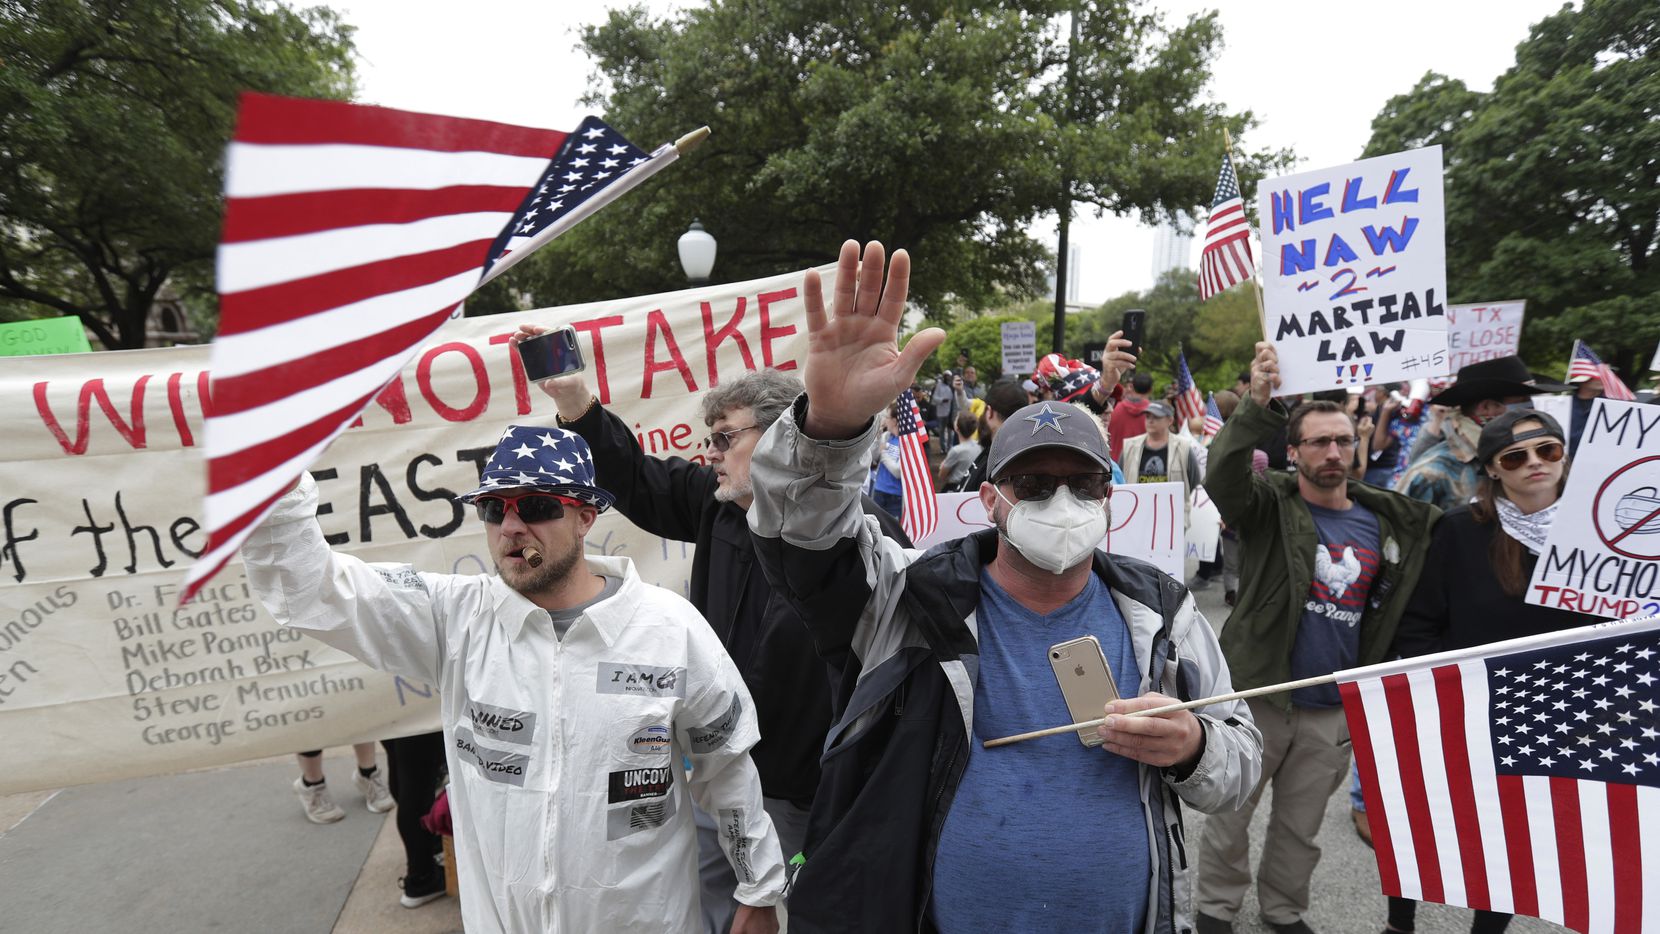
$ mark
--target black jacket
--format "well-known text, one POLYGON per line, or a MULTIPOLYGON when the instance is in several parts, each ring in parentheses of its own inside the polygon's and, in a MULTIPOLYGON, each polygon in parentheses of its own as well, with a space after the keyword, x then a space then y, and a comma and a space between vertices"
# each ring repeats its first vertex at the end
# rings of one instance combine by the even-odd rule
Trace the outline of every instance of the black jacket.
MULTIPOLYGON (((616 496, 615 508, 639 529, 671 540, 695 543, 688 599, 703 614, 732 657, 754 700, 761 739, 751 752, 767 797, 787 799, 805 809, 814 797, 820 777, 819 758, 832 715, 829 675, 797 613, 769 586, 757 563, 743 507, 715 500, 718 481, 713 469, 678 457, 660 459, 646 455, 625 422, 597 404, 576 421, 560 424, 584 437, 591 447, 597 482, 616 496)), ((866 497, 863 509, 880 520, 885 535, 909 546, 900 524, 866 497)))
MULTIPOLYGON (((1467 504, 1446 512, 1433 531, 1424 569, 1395 633, 1394 652, 1406 658, 1568 629, 1602 622, 1601 618, 1527 603, 1502 591, 1492 568, 1489 549, 1494 536, 1504 534, 1497 520, 1479 524, 1467 504)), ((1537 558, 1523 551, 1523 581, 1531 578, 1537 558)))

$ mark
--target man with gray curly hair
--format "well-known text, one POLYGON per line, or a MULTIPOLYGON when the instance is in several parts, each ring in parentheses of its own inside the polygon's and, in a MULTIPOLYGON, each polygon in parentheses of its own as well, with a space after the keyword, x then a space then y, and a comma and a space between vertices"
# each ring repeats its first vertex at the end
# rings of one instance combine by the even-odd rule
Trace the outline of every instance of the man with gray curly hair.
MULTIPOLYGON (((798 377, 769 367, 710 389, 701 400, 701 415, 710 432, 700 456, 658 458, 647 454, 626 422, 603 408, 581 374, 552 378, 538 384, 556 402, 559 426, 583 436, 590 446, 596 472, 615 496, 615 508, 641 530, 673 540, 695 543, 689 597, 728 650, 751 693, 762 738, 750 751, 761 778, 765 806, 779 833, 786 861, 801 851, 809 809, 819 783, 819 758, 832 718, 831 677, 799 615, 771 587, 756 562, 746 514, 753 500, 749 461, 759 439, 804 390, 798 377)), ((720 850, 713 821, 699 819, 703 912, 707 930, 724 933, 737 906, 732 897, 737 881, 720 850)), ((900 524, 865 496, 864 513, 877 517, 886 536, 909 546, 900 524)), ((514 342, 542 333, 543 328, 523 324, 514 342)))

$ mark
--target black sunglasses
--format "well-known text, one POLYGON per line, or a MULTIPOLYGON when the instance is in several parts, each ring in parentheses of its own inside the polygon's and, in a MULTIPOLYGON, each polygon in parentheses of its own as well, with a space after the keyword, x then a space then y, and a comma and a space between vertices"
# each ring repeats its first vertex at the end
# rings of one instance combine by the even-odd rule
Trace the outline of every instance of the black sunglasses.
POLYGON ((1501 468, 1507 470, 1518 470, 1528 462, 1530 453, 1536 452, 1544 463, 1554 463, 1561 460, 1565 452, 1564 444, 1557 441, 1549 441, 1532 447, 1512 450, 1503 453, 1494 458, 1501 468))
POLYGON ((513 509, 526 525, 563 518, 566 506, 575 507, 581 505, 578 501, 545 492, 532 492, 510 497, 498 494, 486 494, 476 497, 473 502, 479 519, 488 524, 500 524, 504 519, 509 508, 513 509))
POLYGON ((749 430, 758 429, 759 425, 751 425, 745 427, 715 432, 705 439, 705 444, 722 453, 728 451, 733 443, 733 436, 749 430))
POLYGON ((1015 474, 1005 476, 996 482, 1010 484, 1019 499, 1025 501, 1043 501, 1052 496, 1058 486, 1064 485, 1081 499, 1100 500, 1111 492, 1111 474, 1097 472, 1060 476, 1044 474, 1015 474))

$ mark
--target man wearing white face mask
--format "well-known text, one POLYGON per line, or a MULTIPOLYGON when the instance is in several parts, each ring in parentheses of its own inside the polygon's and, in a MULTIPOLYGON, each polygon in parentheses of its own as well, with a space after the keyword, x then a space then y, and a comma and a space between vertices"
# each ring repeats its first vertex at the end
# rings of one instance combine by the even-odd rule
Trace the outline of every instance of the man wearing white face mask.
MULTIPOLYGON (((833 309, 827 314, 818 274, 809 270, 804 287, 810 341, 802 397, 767 431, 751 461, 755 500, 748 515, 758 558, 777 592, 789 595, 839 682, 837 720, 829 735, 801 866, 792 885, 788 916, 792 931, 1071 931, 1083 917, 1099 930, 1165 932, 1192 928, 1190 865, 1182 835, 1181 804, 1209 812, 1240 806, 1259 772, 1260 738, 1242 701, 1154 717, 1123 717, 1123 713, 1230 691, 1228 672, 1214 636, 1183 586, 1144 562, 1098 551, 1106 527, 1110 464, 1106 441, 1089 415, 1067 404, 1043 401, 1014 411, 993 438, 979 498, 994 528, 921 552, 886 541, 858 510, 858 493, 877 415, 905 387, 944 335, 930 328, 898 350, 896 336, 908 282, 909 257, 896 252, 884 286, 882 247, 848 242, 841 251, 833 309), (1122 699, 1107 706, 1098 749, 1069 734, 988 750, 981 741, 1071 719, 1049 664, 1049 647, 1087 635, 1098 639, 1122 699)), ((1134 359, 1113 339, 1101 371, 1109 386, 1134 359)))

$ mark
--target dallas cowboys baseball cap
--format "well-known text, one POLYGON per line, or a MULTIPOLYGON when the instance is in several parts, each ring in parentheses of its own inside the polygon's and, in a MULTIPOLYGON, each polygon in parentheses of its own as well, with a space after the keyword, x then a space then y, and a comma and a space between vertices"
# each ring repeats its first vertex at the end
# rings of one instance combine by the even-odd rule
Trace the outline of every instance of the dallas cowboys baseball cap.
POLYGON ((1100 465, 1103 471, 1111 472, 1110 454, 1097 420, 1093 415, 1073 404, 1046 401, 1023 407, 1011 415, 993 437, 988 460, 988 478, 995 480, 1017 457, 1032 451, 1049 448, 1064 448, 1074 450, 1089 457, 1100 465))
POLYGON ((514 425, 507 428, 481 474, 481 486, 457 498, 464 502, 470 502, 479 495, 511 489, 528 489, 558 494, 593 505, 603 512, 614 503, 614 495, 596 484, 592 455, 586 440, 576 433, 564 429, 525 425, 514 425))

